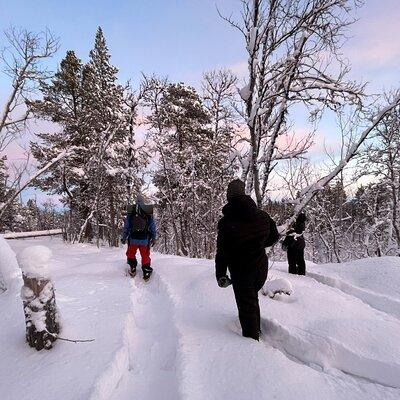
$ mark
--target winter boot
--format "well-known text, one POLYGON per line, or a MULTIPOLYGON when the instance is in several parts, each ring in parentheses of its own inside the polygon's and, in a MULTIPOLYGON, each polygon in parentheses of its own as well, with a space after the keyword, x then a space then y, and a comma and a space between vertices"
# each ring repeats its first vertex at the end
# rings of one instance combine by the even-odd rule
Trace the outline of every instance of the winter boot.
POLYGON ((146 264, 142 266, 143 276, 144 281, 148 281, 150 278, 152 274, 153 270, 150 265, 151 264, 146 264))
POLYGON ((130 267, 129 273, 133 278, 136 274, 136 272, 137 260, 135 259, 128 258, 127 263, 128 263, 130 267))

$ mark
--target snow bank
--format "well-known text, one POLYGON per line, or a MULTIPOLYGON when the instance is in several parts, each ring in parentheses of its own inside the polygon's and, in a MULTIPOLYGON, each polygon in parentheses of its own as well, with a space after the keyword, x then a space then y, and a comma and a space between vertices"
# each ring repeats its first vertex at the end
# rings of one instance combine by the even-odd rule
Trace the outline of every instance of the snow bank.
POLYGON ((321 283, 328 285, 350 295, 357 297, 365 303, 378 310, 383 311, 400 319, 400 257, 381 257, 379 258, 369 258, 338 264, 321 264, 323 265, 310 264, 308 270, 307 275, 321 283))
POLYGON ((20 269, 15 254, 5 239, 1 234, 0 237, 0 291, 3 291, 19 285, 21 276, 20 269))
POLYGON ((24 275, 30 278, 45 279, 49 279, 50 275, 49 270, 49 262, 51 258, 52 254, 51 250, 45 246, 40 245, 36 246, 32 246, 28 247, 21 251, 18 255, 18 261, 22 271, 24 275))

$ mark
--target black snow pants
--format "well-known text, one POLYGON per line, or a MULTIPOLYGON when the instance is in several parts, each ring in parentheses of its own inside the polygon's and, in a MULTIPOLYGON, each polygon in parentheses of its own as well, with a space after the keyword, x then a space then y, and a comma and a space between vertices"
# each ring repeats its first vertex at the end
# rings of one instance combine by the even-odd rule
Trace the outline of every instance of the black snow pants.
POLYGON ((289 266, 289 273, 293 274, 304 275, 305 275, 306 270, 306 266, 304 256, 304 249, 300 250, 295 248, 288 248, 287 253, 288 260, 289 266))
POLYGON ((244 280, 233 280, 233 288, 238 309, 239 318, 242 329, 242 336, 252 338, 258 341, 260 332, 260 312, 258 294, 259 291, 263 286, 266 280, 268 272, 268 268, 260 268, 257 272, 254 277, 248 277, 244 280))

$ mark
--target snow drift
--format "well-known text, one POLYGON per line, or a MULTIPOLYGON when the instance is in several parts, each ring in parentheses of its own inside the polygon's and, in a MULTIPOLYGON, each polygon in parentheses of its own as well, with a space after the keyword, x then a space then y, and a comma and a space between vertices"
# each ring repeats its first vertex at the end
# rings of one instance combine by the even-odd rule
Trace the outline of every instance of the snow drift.
POLYGON ((17 260, 16 255, 2 235, 0 235, 0 292, 9 289, 22 286, 21 273, 17 260))

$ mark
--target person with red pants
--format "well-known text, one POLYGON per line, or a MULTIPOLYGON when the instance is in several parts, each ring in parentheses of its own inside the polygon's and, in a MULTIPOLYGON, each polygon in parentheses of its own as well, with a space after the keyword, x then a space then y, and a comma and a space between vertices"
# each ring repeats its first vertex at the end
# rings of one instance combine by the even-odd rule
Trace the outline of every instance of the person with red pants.
POLYGON ((136 273, 137 262, 136 255, 137 251, 139 251, 141 256, 143 276, 143 280, 148 280, 153 272, 151 265, 150 251, 150 247, 154 246, 156 239, 156 225, 153 215, 145 212, 146 209, 144 197, 140 194, 137 198, 136 203, 131 213, 128 214, 125 220, 123 232, 121 240, 123 244, 128 243, 128 248, 126 254, 128 263, 130 267, 130 273, 133 277, 136 273))

